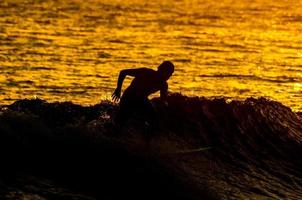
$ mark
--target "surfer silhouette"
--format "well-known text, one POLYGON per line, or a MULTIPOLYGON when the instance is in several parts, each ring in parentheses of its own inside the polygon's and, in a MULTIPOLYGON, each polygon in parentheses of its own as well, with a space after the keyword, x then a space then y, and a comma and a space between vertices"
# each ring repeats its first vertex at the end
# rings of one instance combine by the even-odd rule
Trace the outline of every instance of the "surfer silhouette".
POLYGON ((172 62, 168 61, 164 61, 163 63, 159 65, 157 71, 148 68, 126 69, 120 71, 118 79, 116 88, 112 95, 113 101, 118 101, 120 98, 120 109, 118 113, 116 118, 116 122, 121 123, 125 122, 130 116, 136 113, 142 116, 148 122, 152 124, 155 118, 155 111, 151 103, 148 98, 149 95, 158 91, 160 91, 160 98, 166 105, 166 101, 168 90, 168 86, 167 81, 174 72, 174 66, 172 62), (123 82, 126 76, 130 76, 134 77, 130 85, 123 93, 121 98, 121 91, 123 82))

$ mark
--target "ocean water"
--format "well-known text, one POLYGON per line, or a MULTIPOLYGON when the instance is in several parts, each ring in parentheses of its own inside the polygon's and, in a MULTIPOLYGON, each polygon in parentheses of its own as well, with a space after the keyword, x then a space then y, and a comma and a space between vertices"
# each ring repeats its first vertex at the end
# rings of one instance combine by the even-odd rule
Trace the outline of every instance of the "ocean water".
MULTIPOLYGON (((109 99, 116 84, 119 71, 124 68, 150 67, 154 69, 164 60, 170 60, 176 65, 176 71, 169 81, 170 92, 179 92, 188 96, 225 97, 235 99, 264 96, 278 101, 297 111, 301 111, 302 91, 302 1, 258 0, 253 1, 239 0, 204 1, 200 0, 156 0, 152 1, 132 0, 127 1, 113 0, 1 0, 0 5, 0 94, 1 104, 8 104, 18 99, 39 97, 49 101, 69 101, 85 105, 95 104, 104 99, 109 99)), ((128 78, 124 84, 124 88, 132 80, 128 78)))

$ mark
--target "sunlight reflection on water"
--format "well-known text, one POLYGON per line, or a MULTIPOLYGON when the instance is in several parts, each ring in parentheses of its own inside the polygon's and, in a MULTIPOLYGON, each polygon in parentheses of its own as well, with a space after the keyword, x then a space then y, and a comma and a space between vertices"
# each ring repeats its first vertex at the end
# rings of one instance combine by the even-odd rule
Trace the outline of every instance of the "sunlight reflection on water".
MULTIPOLYGON (((150 67, 154 69, 164 60, 172 60, 176 67, 175 73, 169 82, 170 90, 188 95, 209 96, 222 96, 239 99, 243 98, 263 96, 277 100, 297 110, 301 110, 302 90, 302 36, 302 5, 297 1, 264 1, 224 0, 219 2, 196 0, 182 0, 178 1, 166 0, 145 1, 135 0, 126 1, 112 0, 67 0, 63 1, 5 0, 0 2, 0 95, 3 103, 9 103, 16 99, 37 97, 52 101, 70 101, 83 104, 95 104, 104 98, 109 99, 114 88, 119 70, 125 68, 150 67)), ((125 87, 131 79, 126 79, 125 87)))

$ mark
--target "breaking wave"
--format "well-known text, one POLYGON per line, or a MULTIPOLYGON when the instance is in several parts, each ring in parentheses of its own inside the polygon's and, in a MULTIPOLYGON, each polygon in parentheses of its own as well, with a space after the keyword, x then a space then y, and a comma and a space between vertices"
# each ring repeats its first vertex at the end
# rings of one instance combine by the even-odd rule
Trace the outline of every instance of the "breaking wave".
POLYGON ((117 199, 123 197, 130 197, 136 199, 172 198, 177 199, 299 199, 302 195, 302 115, 293 111, 280 103, 263 98, 228 102, 224 99, 208 99, 200 97, 188 97, 173 93, 168 99, 168 106, 162 105, 158 98, 152 100, 158 116, 157 126, 153 129, 137 116, 131 119, 122 127, 114 124, 112 120, 118 110, 118 106, 106 101, 88 108, 68 102, 58 103, 49 103, 40 99, 30 100, 21 100, 2 108, 0 119, 0 149, 6 171, 16 172, 23 175, 7 183, 2 177, 0 196, 16 198, 16 194, 35 194, 47 199, 63 197, 83 199, 117 199), (52 189, 42 188, 41 177, 52 180, 52 189), (29 189, 24 186, 34 179, 38 180, 29 189), (63 186, 74 192, 61 192, 63 186))

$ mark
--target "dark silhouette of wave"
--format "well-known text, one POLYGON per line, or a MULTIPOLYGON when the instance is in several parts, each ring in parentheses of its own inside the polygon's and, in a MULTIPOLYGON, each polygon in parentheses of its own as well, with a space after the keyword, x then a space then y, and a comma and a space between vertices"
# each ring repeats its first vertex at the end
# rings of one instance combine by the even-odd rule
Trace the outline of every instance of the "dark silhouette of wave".
POLYGON ((200 97, 187 97, 176 93, 168 97, 169 106, 163 106, 158 98, 152 100, 158 114, 158 122, 154 130, 137 116, 130 119, 124 127, 116 126, 112 121, 119 107, 109 102, 105 102, 89 107, 85 107, 68 102, 58 103, 49 103, 40 99, 30 100, 20 100, 2 109, 0 117, 0 145, 3 173, 0 173, 0 196, 9 200, 34 195, 49 199, 118 199, 127 197, 135 199, 299 199, 302 195, 302 114, 295 112, 278 102, 262 98, 257 99, 251 98, 241 101, 233 101, 228 103, 223 99, 208 99, 200 97))

